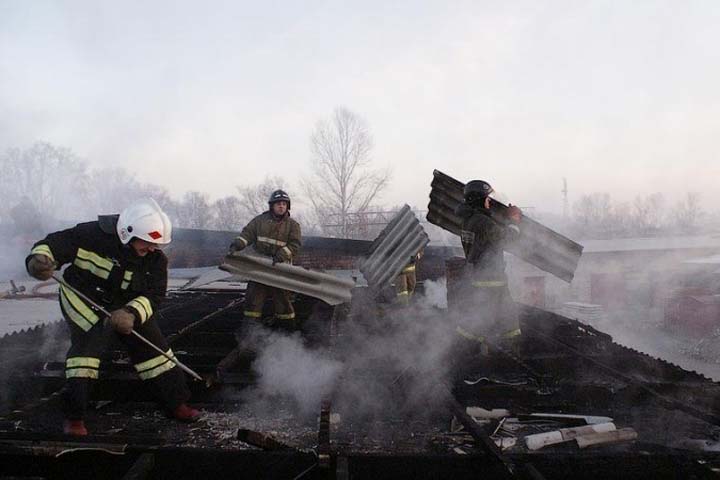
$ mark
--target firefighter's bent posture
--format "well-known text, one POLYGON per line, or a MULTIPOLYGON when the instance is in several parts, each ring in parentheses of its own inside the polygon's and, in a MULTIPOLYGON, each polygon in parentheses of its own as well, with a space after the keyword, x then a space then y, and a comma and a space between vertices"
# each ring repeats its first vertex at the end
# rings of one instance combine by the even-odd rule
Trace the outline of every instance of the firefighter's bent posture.
POLYGON ((69 264, 63 275, 63 281, 112 313, 106 323, 102 314, 65 286, 60 286, 59 297, 62 314, 70 329, 71 345, 66 358, 66 384, 63 391, 64 429, 66 434, 87 435, 83 419, 89 397, 91 382, 98 378, 101 358, 111 340, 118 335, 126 346, 133 364, 141 380, 148 382, 168 415, 182 421, 195 421, 200 412, 185 405, 190 395, 181 371, 170 361, 130 334, 133 329, 171 356, 172 352, 155 322, 154 316, 166 293, 167 281, 167 257, 158 247, 170 243, 172 226, 169 219, 153 199, 143 199, 128 207, 119 215, 99 216, 97 221, 82 223, 72 228, 50 234, 35 244, 26 260, 27 271, 37 279, 48 280, 61 265, 69 264))
MULTIPOLYGON (((298 253, 301 246, 301 229, 299 223, 290 218, 291 201, 287 193, 282 190, 275 190, 268 200, 269 210, 252 219, 230 246, 231 252, 239 251, 252 244, 256 253, 271 257, 278 263, 284 262, 291 263, 298 253)), ((267 297, 272 296, 274 303, 274 324, 281 328, 292 330, 296 328, 295 312, 290 299, 290 292, 254 282, 249 282, 246 293, 244 311, 244 320, 245 324, 258 322, 262 317, 263 305, 267 297)))
POLYGON ((482 344, 486 339, 502 341, 520 335, 517 311, 509 291, 503 255, 504 245, 518 237, 521 214, 520 208, 509 206, 504 217, 499 217, 490 210, 490 194, 494 191, 486 181, 474 180, 467 183, 464 189, 464 202, 459 205, 456 212, 463 220, 461 235, 461 239, 466 258, 466 264, 461 287, 460 304, 457 308, 459 315, 457 331, 460 336, 471 343, 482 344))

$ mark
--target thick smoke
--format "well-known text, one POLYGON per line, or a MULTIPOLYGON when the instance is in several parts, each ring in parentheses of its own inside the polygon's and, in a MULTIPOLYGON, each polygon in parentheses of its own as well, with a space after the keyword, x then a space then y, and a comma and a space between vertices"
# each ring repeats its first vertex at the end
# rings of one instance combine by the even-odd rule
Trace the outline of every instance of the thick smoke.
POLYGON ((0 242, 3 246, 0 252, 0 282, 6 282, 10 280, 27 279, 28 277, 25 268, 25 259, 29 252, 29 247, 33 243, 22 243, 11 237, 0 234, 0 242))
POLYGON ((316 412, 322 398, 331 392, 342 369, 341 363, 331 357, 327 351, 308 348, 299 333, 291 334, 271 331, 261 327, 251 332, 249 337, 244 340, 244 344, 253 348, 258 353, 252 368, 258 376, 257 384, 247 392, 246 399, 252 403, 258 402, 265 403, 277 397, 284 397, 294 400, 302 415, 308 415, 316 412))
POLYGON ((257 409, 259 405, 279 396, 292 399, 302 414, 317 414, 323 397, 330 396, 333 401, 333 410, 341 413, 344 418, 365 419, 379 417, 389 410, 396 414, 415 416, 430 414, 446 400, 449 369, 449 356, 454 338, 452 323, 446 312, 437 309, 445 304, 445 279, 436 282, 425 281, 425 295, 417 295, 411 307, 405 308, 358 301, 347 321, 341 324, 333 345, 318 347, 309 347, 299 334, 290 335, 261 329, 253 332, 243 343, 252 347, 258 352, 253 368, 259 378, 257 384, 244 395, 250 408, 257 409))
MULTIPOLYGON (((601 254, 586 254, 581 259, 572 284, 567 284, 516 259, 510 259, 508 268, 513 296, 517 301, 532 303, 531 287, 523 282, 524 277, 545 277, 545 309, 578 320, 612 336, 615 342, 678 365, 685 369, 698 371, 716 380, 720 380, 720 355, 713 355, 714 348, 704 349, 707 354, 700 358, 696 346, 702 340, 693 334, 695 319, 687 313, 677 328, 671 328, 667 323, 666 315, 672 298, 684 291, 698 290, 708 292, 719 292, 717 282, 718 274, 711 275, 709 271, 715 268, 691 268, 683 262, 692 257, 692 253, 670 251, 651 255, 624 255, 608 252, 601 254), (594 275, 603 275, 614 280, 613 287, 604 298, 608 305, 592 305, 594 275), (592 311, 590 314, 568 308, 565 302, 579 302, 592 311)), ((720 346, 720 340, 705 339, 704 344, 716 343, 720 346)))

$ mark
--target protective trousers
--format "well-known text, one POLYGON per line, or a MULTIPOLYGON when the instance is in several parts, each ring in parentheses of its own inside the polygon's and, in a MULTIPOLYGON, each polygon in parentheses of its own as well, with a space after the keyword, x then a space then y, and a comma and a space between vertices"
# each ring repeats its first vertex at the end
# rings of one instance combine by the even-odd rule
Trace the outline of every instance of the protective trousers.
MULTIPOLYGON (((120 335, 100 321, 87 331, 82 330, 72 321, 66 318, 71 334, 71 345, 66 357, 66 383, 63 393, 63 410, 67 420, 81 420, 86 410, 90 394, 91 382, 99 378, 101 358, 115 338, 121 339, 128 351, 131 360, 141 380, 148 383, 160 404, 168 411, 172 411, 178 406, 188 400, 190 396, 182 371, 172 362, 132 335, 120 335)), ((160 348, 170 356, 174 356, 153 318, 151 318, 135 329, 138 333, 160 348)))
POLYGON ((468 294, 459 305, 459 312, 458 333, 465 338, 481 341, 485 338, 498 340, 515 336, 520 333, 517 309, 508 289, 507 282, 503 280, 480 280, 471 282, 462 289, 468 294))
POLYGON ((415 265, 412 265, 405 268, 396 279, 395 283, 397 303, 401 305, 408 305, 412 296, 414 293, 416 285, 416 276, 415 265))
POLYGON ((259 322, 262 318, 262 313, 265 300, 269 297, 273 297, 275 324, 282 328, 293 330, 296 328, 295 312, 290 299, 290 293, 291 292, 250 281, 248 284, 245 297, 244 318, 245 322, 259 322))
POLYGON ((458 316, 456 331, 458 335, 453 350, 454 354, 453 365, 454 375, 457 380, 465 377, 467 370, 479 356, 487 356, 491 346, 513 349, 513 344, 520 334, 519 322, 517 308, 511 296, 505 280, 466 281, 461 287, 462 295, 458 296, 458 300, 455 311, 458 316))

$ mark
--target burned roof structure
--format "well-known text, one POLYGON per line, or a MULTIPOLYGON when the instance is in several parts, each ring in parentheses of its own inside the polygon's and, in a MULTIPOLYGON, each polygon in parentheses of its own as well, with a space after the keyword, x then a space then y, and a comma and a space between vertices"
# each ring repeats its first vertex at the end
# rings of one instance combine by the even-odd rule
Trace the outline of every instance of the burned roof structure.
MULTIPOLYGON (((720 418, 718 385, 706 378, 615 343, 612 338, 575 321, 529 307, 523 310, 522 328, 527 333, 517 351, 477 360, 475 382, 461 382, 442 402, 420 405, 410 400, 417 385, 425 385, 428 397, 442 398, 447 378, 433 378, 433 371, 409 370, 381 355, 367 360, 374 371, 345 370, 331 390, 323 392, 313 412, 302 412, 294 402, 281 396, 264 399, 264 408, 242 396, 259 381, 250 364, 257 352, 247 351, 237 371, 210 389, 198 382, 193 383, 194 401, 205 413, 199 424, 183 425, 168 421, 156 410, 120 350, 110 351, 94 396, 94 410, 88 420, 94 434, 82 440, 61 435, 57 393, 63 378, 62 348, 56 349, 54 362, 36 348, 56 337, 61 345, 61 325, 55 324, 1 338, 0 348, 15 359, 3 364, 5 414, 0 427, 0 475, 7 477, 66 478, 195 478, 208 475, 260 478, 476 478, 480 471, 490 478, 575 478, 579 470, 584 478, 673 478, 678 471, 692 478, 714 478, 718 460, 716 438, 720 418), (529 435, 597 422, 586 415, 610 418, 618 426, 633 428, 637 441, 581 448, 573 441, 530 451, 521 439, 529 435), (384 383, 386 404, 357 416, 349 402, 339 400, 347 383, 355 395, 365 385, 369 394, 384 383), (501 418, 488 418, 464 428, 450 427, 453 415, 461 426, 474 407, 506 411, 501 418), (488 438, 506 447, 493 452, 487 445, 488 438), (439 388, 441 395, 428 393, 439 388)), ((203 375, 211 375, 222 358, 236 347, 234 333, 240 314, 242 291, 202 291, 173 292, 161 313, 161 324, 178 358, 203 375)), ((297 299, 308 349, 331 351, 342 361, 344 349, 354 344, 348 333, 378 328, 378 319, 401 331, 417 312, 396 313, 380 319, 369 316, 366 309, 347 308, 344 313, 305 296, 297 299)))
MULTIPOLYGON (((376 303, 369 287, 354 287, 351 301, 334 306, 298 292, 294 301, 302 332, 282 333, 263 328, 238 331, 246 285, 241 279, 170 291, 157 321, 178 358, 210 381, 192 383, 193 403, 204 412, 201 421, 188 425, 168 421, 156 408, 119 345, 106 353, 87 422, 92 434, 81 438, 62 435, 58 401, 64 375, 63 355, 67 340, 63 325, 56 323, 0 337, 2 392, 0 430, 0 478, 126 478, 179 479, 205 477, 326 479, 439 478, 597 479, 632 478, 716 478, 720 452, 720 385, 707 378, 624 346, 610 336, 581 323, 544 310, 520 305, 522 337, 512 350, 495 345, 489 354, 470 361, 473 378, 458 379, 450 376, 452 313, 429 298, 438 284, 438 266, 447 264, 450 277, 457 262, 451 250, 426 248, 426 258, 435 268, 419 269, 422 294, 407 309, 376 303), (233 355, 234 367, 217 379, 218 365, 233 355)), ((356 268, 373 253, 369 242, 354 244, 327 242, 345 248, 340 256, 324 250, 325 268, 332 274, 329 258, 339 258, 337 269, 356 268)), ((388 261, 394 264, 423 242, 418 228, 413 235, 399 235, 388 261)))

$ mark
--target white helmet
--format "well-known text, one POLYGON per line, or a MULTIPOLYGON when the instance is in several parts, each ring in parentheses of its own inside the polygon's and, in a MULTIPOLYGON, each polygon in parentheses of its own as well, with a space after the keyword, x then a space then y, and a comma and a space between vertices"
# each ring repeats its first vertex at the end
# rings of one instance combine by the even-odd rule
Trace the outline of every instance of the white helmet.
POLYGON ((119 216, 117 227, 117 233, 122 243, 127 245, 133 237, 135 237, 156 244, 170 244, 172 237, 172 225, 170 220, 153 198, 144 198, 134 203, 123 210, 119 216))

